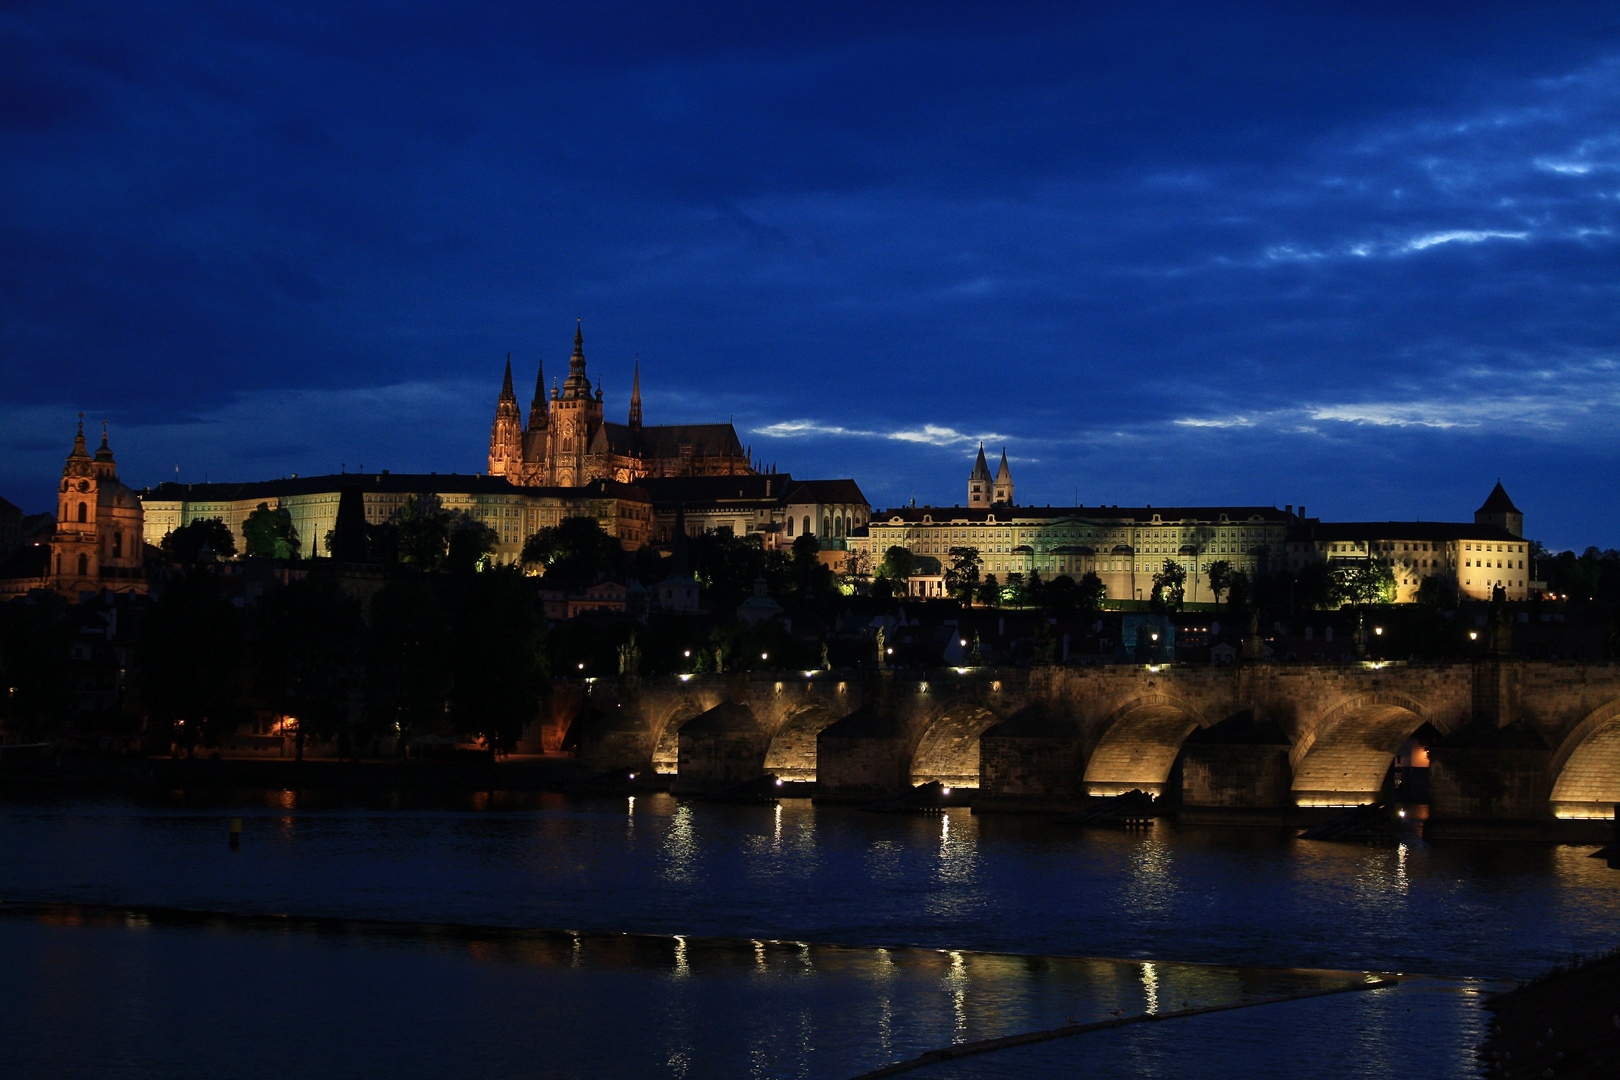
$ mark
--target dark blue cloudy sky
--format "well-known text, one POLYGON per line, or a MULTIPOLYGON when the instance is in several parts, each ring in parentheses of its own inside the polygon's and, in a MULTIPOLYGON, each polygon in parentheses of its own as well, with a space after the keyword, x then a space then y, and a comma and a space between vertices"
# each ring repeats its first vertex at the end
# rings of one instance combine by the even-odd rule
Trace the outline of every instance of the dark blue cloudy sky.
POLYGON ((1020 502, 1304 504, 1323 517, 1466 519, 1500 475, 1535 535, 1555 547, 1620 541, 1620 5, 1292 5, 545 5, 170 3, 107 5, 54 1, 0 6, 0 493, 31 510, 47 508, 78 410, 109 420, 126 482, 254 478, 350 469, 481 470, 505 353, 530 386, 537 361, 563 374, 577 314, 612 414, 622 414, 639 351, 649 423, 733 418, 756 455, 798 475, 855 475, 875 505, 958 501, 978 440, 1011 456, 1020 502))

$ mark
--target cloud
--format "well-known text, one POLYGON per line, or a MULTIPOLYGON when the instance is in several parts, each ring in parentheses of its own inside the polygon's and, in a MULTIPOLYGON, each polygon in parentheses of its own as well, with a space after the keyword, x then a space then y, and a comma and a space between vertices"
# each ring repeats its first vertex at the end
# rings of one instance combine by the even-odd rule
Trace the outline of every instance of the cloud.
POLYGON ((896 430, 879 430, 857 429, 811 419, 797 419, 776 422, 749 429, 753 434, 779 438, 836 438, 840 437, 887 440, 941 447, 953 447, 983 442, 1005 442, 1007 437, 995 433, 969 434, 948 426, 925 424, 919 428, 904 428, 896 430))
POLYGON ((875 432, 854 430, 838 425, 824 423, 812 420, 781 421, 750 429, 753 434, 777 438, 827 437, 879 437, 875 432))
POLYGON ((931 424, 925 424, 922 428, 893 431, 886 434, 886 438, 905 442, 926 444, 941 447, 948 447, 981 442, 990 443, 1006 441, 1006 437, 993 433, 975 435, 962 432, 950 427, 931 424))
POLYGON ((1402 246, 1401 251, 1417 251, 1443 244, 1456 242, 1477 243, 1492 239, 1506 239, 1523 240, 1530 236, 1528 232, 1519 231, 1485 230, 1454 230, 1432 233, 1412 239, 1402 246))

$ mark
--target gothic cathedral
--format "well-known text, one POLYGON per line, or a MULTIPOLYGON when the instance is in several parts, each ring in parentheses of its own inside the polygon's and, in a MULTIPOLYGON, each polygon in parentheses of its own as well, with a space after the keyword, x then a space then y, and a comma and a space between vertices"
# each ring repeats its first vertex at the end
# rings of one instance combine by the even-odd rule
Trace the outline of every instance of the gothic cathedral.
POLYGON ((603 392, 594 390, 587 376, 581 325, 577 328, 569 373, 560 390, 554 385, 547 400, 542 363, 525 427, 513 386, 509 357, 492 431, 488 472, 521 486, 578 487, 599 479, 631 483, 646 477, 752 475, 755 471, 731 423, 644 426, 637 363, 627 423, 619 424, 603 420, 603 392))

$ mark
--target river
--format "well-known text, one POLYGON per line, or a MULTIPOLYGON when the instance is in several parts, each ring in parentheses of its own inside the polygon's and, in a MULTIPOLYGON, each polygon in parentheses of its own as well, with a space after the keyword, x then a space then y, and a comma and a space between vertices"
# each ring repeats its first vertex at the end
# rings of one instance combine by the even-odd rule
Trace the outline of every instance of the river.
POLYGON ((11 792, 0 806, 0 1012, 7 1020, 0 1075, 24 1077, 417 1076, 846 1078, 941 1046, 1036 1029, 1365 984, 1369 973, 1403 973, 1396 985, 1102 1031, 925 1067, 916 1077, 1157 1076, 1468 1077, 1484 1024, 1478 997, 1571 956, 1614 947, 1620 922, 1620 873, 1589 857, 1592 846, 1423 842, 1415 832, 1381 845, 1301 841, 1288 830, 1157 824, 1141 830, 1072 827, 1045 818, 974 814, 878 815, 791 798, 775 806, 716 806, 657 794, 609 799, 518 793, 431 797, 386 793, 181 791, 131 796, 11 792), (229 818, 244 819, 240 849, 227 845, 229 818))

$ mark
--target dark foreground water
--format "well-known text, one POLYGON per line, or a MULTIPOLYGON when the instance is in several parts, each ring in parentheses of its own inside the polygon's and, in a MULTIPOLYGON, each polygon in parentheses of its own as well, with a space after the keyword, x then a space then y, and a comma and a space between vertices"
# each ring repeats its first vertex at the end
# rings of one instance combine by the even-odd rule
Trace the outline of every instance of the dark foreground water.
POLYGON ((1366 846, 1299 841, 1286 831, 1171 826, 1130 833, 1007 816, 882 816, 788 800, 776 808, 693 804, 662 796, 611 799, 481 796, 430 805, 289 793, 174 795, 141 801, 10 795, 0 807, 0 1075, 36 1077, 848 1077, 943 1045, 1066 1024, 1365 984, 1365 971, 1416 974, 1395 986, 1122 1028, 926 1067, 916 1077, 1454 1077, 1475 1075, 1472 1053, 1484 1027, 1478 995, 1565 958, 1620 942, 1620 877, 1585 847, 1493 844, 1366 846), (245 818, 241 850, 226 845, 229 817, 245 818))

